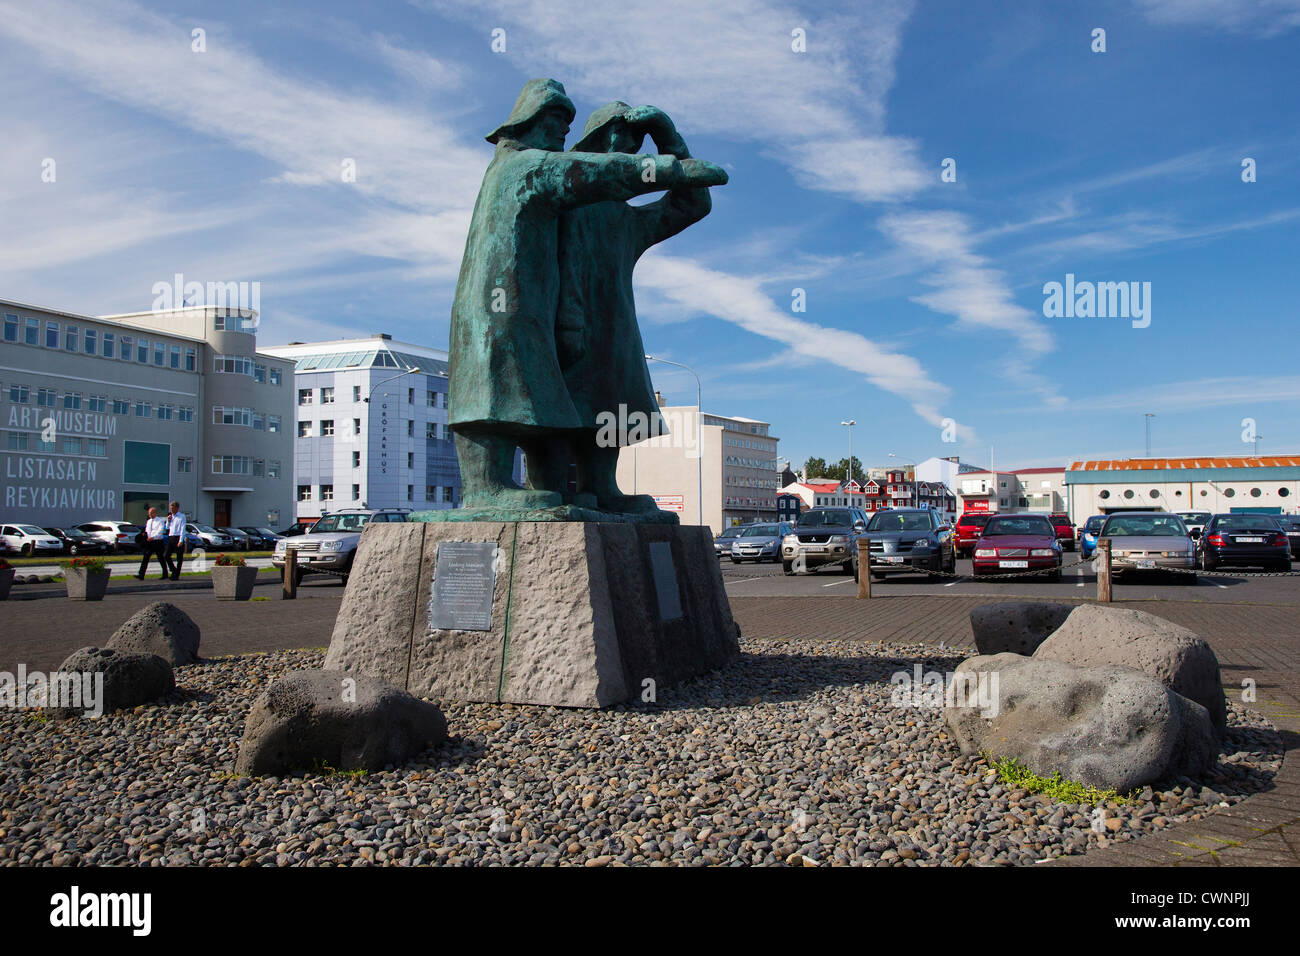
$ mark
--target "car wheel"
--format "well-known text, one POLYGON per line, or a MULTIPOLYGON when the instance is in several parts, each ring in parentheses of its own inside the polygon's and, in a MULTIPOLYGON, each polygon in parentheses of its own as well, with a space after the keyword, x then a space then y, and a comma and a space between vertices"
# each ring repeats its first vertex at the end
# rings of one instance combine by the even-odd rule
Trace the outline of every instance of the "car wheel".
POLYGON ((731 556, 730 559, 733 564, 740 564, 742 561, 734 556, 731 556))
POLYGON ((23 545, 20 550, 22 555, 26 557, 31 557, 34 552, 34 546, 29 543, 23 545))
POLYGON ((1048 581, 1051 583, 1060 583, 1062 579, 1062 573, 1059 567, 1046 576, 1048 581))
POLYGON ((845 562, 841 565, 842 571, 847 574, 854 574, 854 569, 852 560, 849 561, 845 562))
POLYGON ((1291 566, 1289 559, 1285 559, 1278 562, 1275 568, 1276 571, 1283 572, 1290 572, 1291 566))

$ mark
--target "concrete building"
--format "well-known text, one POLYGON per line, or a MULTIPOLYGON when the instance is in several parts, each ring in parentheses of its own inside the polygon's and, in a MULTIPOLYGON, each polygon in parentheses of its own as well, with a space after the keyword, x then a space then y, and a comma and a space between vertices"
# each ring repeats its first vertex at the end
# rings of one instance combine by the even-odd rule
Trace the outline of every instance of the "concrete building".
POLYGON ((1300 456, 1204 457, 1073 461, 1064 474, 1069 512, 1077 525, 1092 515, 1128 510, 1203 511, 1214 513, 1257 513, 1288 514, 1300 512, 1300 456))
POLYGON ((1067 510, 1064 468, 1043 467, 996 472, 996 489, 993 474, 987 471, 959 473, 957 477, 957 492, 961 512, 989 513, 1061 513, 1067 510))
POLYGON ((293 365, 295 459, 293 481, 297 502, 296 520, 305 524, 327 512, 354 507, 430 510, 455 508, 461 501, 461 482, 452 433, 448 427, 448 352, 394 340, 382 332, 369 338, 291 344, 266 350, 293 365))
POLYGON ((142 521, 148 509, 178 499, 194 522, 217 525, 280 526, 292 513, 291 365, 256 349, 257 311, 203 306, 96 317, 0 299, 0 453, 4 458, 0 504, 4 520, 62 527, 96 519, 142 521))
POLYGON ((667 422, 669 434, 621 449, 616 477, 625 494, 650 494, 659 499, 661 509, 678 512, 684 524, 700 522, 699 488, 702 469, 703 521, 717 533, 726 527, 757 520, 776 521, 779 480, 777 458, 779 439, 770 434, 770 424, 752 419, 704 413, 701 425, 696 406, 661 406, 660 413, 667 422))

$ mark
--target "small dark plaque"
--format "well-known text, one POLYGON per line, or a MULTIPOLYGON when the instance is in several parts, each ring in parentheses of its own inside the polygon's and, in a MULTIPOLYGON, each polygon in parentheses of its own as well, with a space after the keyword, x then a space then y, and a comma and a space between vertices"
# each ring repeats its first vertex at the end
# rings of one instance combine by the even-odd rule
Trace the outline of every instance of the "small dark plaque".
POLYGON ((437 546, 429 614, 430 628, 436 630, 465 630, 488 631, 492 630, 492 614, 495 579, 495 555, 497 548, 496 542, 472 542, 440 541, 437 546))
POLYGON ((683 615, 670 542, 650 542, 649 547, 652 574, 655 585, 660 618, 663 622, 680 619, 683 615))

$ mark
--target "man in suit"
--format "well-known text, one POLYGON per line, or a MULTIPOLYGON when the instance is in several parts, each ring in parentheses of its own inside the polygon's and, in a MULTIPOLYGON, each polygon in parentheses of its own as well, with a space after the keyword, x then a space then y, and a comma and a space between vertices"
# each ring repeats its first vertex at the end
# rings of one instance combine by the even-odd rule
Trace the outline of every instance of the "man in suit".
POLYGON ((140 580, 144 579, 150 557, 156 557, 161 569, 160 581, 168 578, 169 563, 166 557, 167 533, 167 521, 157 515, 157 509, 150 507, 148 511, 148 519, 145 526, 146 541, 142 547, 142 558, 139 570, 136 576, 140 580))
POLYGON ((171 580, 175 581, 179 579, 184 559, 187 520, 185 514, 180 511, 179 501, 171 501, 169 509, 169 515, 166 521, 166 533, 167 537, 166 554, 171 580))

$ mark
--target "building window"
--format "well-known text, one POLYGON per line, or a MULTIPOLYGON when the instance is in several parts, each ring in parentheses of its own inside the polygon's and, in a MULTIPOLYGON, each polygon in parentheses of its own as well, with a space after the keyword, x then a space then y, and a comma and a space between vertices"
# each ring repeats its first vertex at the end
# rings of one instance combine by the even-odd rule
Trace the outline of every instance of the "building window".
POLYGON ((281 370, 277 368, 272 368, 269 372, 269 376, 270 384, 274 386, 279 386, 281 383, 281 370))
POLYGON ((123 481, 129 484, 141 484, 166 487, 171 477, 170 468, 171 462, 170 449, 167 444, 127 440, 123 444, 123 481))
POLYGON ((426 485, 425 501, 437 501, 437 485, 426 485))
POLYGON ((415 466, 415 457, 413 452, 408 452, 407 459, 407 468, 412 470, 415 466))
POLYGON ((406 487, 406 500, 411 501, 413 500, 413 485, 408 484, 406 487))
POLYGON ((334 497, 333 486, 332 484, 322 484, 320 487, 322 501, 332 501, 334 497))
POLYGON ((1235 489, 1230 487, 1223 491, 1224 496, 1230 498, 1235 497, 1236 492, 1235 489))
POLYGON ((361 435, 361 419, 353 419, 354 435, 359 436, 361 435))
POLYGON ((307 438, 312 436, 311 422, 304 421, 298 423, 298 438, 307 438))
POLYGON ((321 435, 324 437, 332 437, 334 434, 334 420, 321 420, 321 435))
POLYGON ((168 404, 162 404, 157 407, 157 418, 160 420, 164 420, 169 421, 173 420, 174 411, 174 407, 168 404))
POLYGON ((115 334, 110 332, 104 332, 102 340, 102 356, 110 359, 116 356, 115 349, 116 347, 115 334))
POLYGON ((177 416, 179 421, 192 423, 194 420, 194 409, 191 407, 181 407, 178 411, 178 415, 177 416))
POLYGON ((269 415, 267 419, 267 431, 271 433, 279 433, 281 430, 281 420, 280 416, 274 415, 269 415))
POLYGON ((4 318, 3 337, 4 341, 9 342, 18 342, 19 318, 16 314, 5 314, 4 318))
POLYGON ((81 455, 83 450, 83 445, 81 437, 65 437, 62 442, 62 449, 63 453, 73 455, 81 455))
POLYGON ((1262 493, 1261 488, 1255 487, 1250 490, 1250 495, 1255 498, 1261 497, 1262 493))
POLYGON ((312 493, 310 485, 299 485, 297 500, 301 502, 308 502, 312 500, 312 493))
POLYGON ((86 438, 86 453, 91 456, 104 457, 107 455, 107 444, 106 440, 100 439, 86 438))
POLYGON ((53 408, 56 404, 56 390, 49 388, 40 388, 38 391, 38 406, 53 408))
POLYGON ((235 425, 246 427, 251 426, 252 413, 251 409, 217 406, 213 406, 212 424, 235 425))
POLYGON ((149 402, 137 401, 135 404, 135 417, 152 417, 152 404, 149 402))
POLYGON ((162 342, 155 342, 153 352, 153 364, 160 367, 165 365, 166 359, 166 344, 162 342))
POLYGON ((252 473, 254 477, 263 477, 265 474, 265 459, 255 459, 253 463, 253 469, 252 473))
POLYGON ((39 321, 31 317, 25 318, 24 341, 25 344, 34 346, 39 344, 39 321))
POLYGON ((280 477, 281 471, 281 461, 277 460, 271 460, 268 465, 267 476, 268 478, 277 479, 280 477))
POLYGON ((185 367, 187 371, 195 371, 197 367, 196 354, 196 348, 187 348, 185 352, 185 367))
POLYGON ((56 350, 59 346, 59 323, 50 321, 46 323, 46 333, 45 346, 56 350))
POLYGON ((1110 498, 1110 490, 1103 490, 1099 492, 1098 497, 1103 500, 1110 498))
POLYGON ((120 340, 119 358, 124 361, 129 361, 132 357, 134 345, 134 340, 132 336, 123 335, 120 340))
POLYGON ((361 455, 359 451, 352 451, 352 468, 359 468, 361 463, 361 455))
POLYGON ((192 473, 193 467, 193 457, 177 457, 176 469, 177 473, 192 473))
POLYGON ((450 486, 444 486, 442 490, 442 500, 446 503, 454 503, 454 494, 453 496, 454 489, 450 486))
POLYGON ((360 500, 360 484, 352 484, 352 500, 355 501, 360 500))
POLYGON ((408 404, 413 404, 414 402, 415 388, 408 388, 408 404))
POLYGON ((29 386, 25 385, 11 384, 9 387, 9 402, 16 404, 28 404, 29 400, 29 386))
POLYGON ((334 387, 321 387, 321 404, 332 404, 334 401, 334 387))
POLYGON ((253 376, 255 382, 259 384, 265 384, 266 380, 266 374, 267 370, 265 365, 256 363, 255 362, 253 376))
POLYGON ((89 328, 84 331, 83 349, 86 354, 92 355, 96 355, 98 351, 98 334, 96 329, 89 328))
POLYGON ((214 360, 214 371, 219 373, 238 374, 246 375, 251 377, 253 373, 253 363, 251 358, 244 356, 233 356, 215 355, 214 360))
POLYGON ((361 401, 361 386, 353 386, 353 401, 357 402, 361 401))
POLYGON ((298 406, 309 406, 313 404, 313 389, 298 389, 298 406))
POLYGON ((7 436, 7 449, 14 451, 24 451, 28 449, 28 433, 24 432, 9 432, 7 436))
POLYGON ((149 340, 141 338, 137 340, 136 347, 136 362, 140 364, 147 364, 149 359, 149 340))
POLYGON ((433 440, 438 438, 438 423, 434 422, 428 422, 426 425, 426 439, 433 440))
POLYGON ((251 421, 253 430, 265 430, 265 417, 253 410, 251 421))
POLYGON ((114 415, 126 415, 130 413, 130 401, 116 398, 112 401, 112 410, 114 415))
POLYGON ((408 420, 407 425, 407 431, 408 437, 414 437, 414 420, 408 420))
POLYGON ((172 345, 170 348, 170 360, 169 364, 171 368, 180 370, 181 366, 181 347, 178 345, 172 345))
POLYGON ((427 405, 430 407, 437 407, 437 392, 430 389, 427 393, 427 405))
POLYGON ((246 475, 250 473, 250 459, 245 456, 213 456, 211 460, 211 470, 213 474, 246 475))
POLYGON ((106 396, 91 395, 88 400, 88 407, 90 411, 100 413, 106 413, 108 405, 108 400, 106 396))
POLYGON ((81 409, 82 397, 80 393, 70 393, 64 393, 63 400, 63 408, 71 410, 77 410, 81 409))

